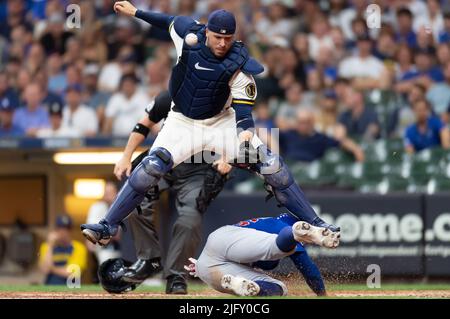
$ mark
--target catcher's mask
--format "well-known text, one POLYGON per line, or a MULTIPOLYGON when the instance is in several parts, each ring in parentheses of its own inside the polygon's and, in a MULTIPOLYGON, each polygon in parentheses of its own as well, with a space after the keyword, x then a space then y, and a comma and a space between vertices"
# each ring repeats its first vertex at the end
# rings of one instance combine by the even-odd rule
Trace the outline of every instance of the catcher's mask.
POLYGON ((126 261, 120 258, 115 258, 113 259, 109 259, 101 264, 98 270, 98 274, 99 280, 102 286, 107 292, 117 294, 127 292, 134 290, 137 286, 136 284, 125 282, 122 277, 126 270, 126 267, 129 267, 132 263, 126 261))

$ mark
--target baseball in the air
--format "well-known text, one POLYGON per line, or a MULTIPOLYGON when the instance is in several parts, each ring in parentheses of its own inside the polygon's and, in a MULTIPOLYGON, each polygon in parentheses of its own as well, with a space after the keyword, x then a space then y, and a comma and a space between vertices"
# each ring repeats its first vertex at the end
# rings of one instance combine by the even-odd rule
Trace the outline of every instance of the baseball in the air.
POLYGON ((185 42, 190 46, 194 46, 195 45, 198 43, 198 38, 194 33, 191 33, 187 34, 185 38, 185 42))

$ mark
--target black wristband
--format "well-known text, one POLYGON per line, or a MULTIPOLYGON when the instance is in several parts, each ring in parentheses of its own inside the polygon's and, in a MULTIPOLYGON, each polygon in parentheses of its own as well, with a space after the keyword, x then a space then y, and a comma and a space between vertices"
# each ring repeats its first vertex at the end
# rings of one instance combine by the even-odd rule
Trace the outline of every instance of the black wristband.
POLYGON ((132 133, 133 132, 143 135, 145 137, 147 137, 150 131, 150 129, 146 126, 142 124, 138 123, 134 126, 132 133))

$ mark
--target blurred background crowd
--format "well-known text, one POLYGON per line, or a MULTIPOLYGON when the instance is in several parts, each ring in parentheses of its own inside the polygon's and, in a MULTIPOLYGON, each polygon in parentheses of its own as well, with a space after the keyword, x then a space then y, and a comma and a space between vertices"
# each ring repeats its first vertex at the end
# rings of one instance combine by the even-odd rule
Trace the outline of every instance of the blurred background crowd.
MULTIPOLYGON (((374 159, 370 152, 380 155, 380 146, 386 155, 381 160, 429 149, 446 149, 450 147, 448 126, 450 107, 450 7, 449 1, 429 0, 396 0, 392 1, 340 0, 321 1, 303 0, 252 0, 248 1, 192 0, 136 0, 132 3, 140 9, 191 16, 204 23, 211 10, 225 8, 235 13, 238 21, 237 39, 244 41, 253 55, 265 65, 265 72, 256 79, 258 87, 258 102, 253 113, 258 128, 280 128, 279 143, 272 143, 272 148, 281 152, 288 161, 313 162, 323 159, 330 149, 345 151, 339 156, 342 161, 350 154, 351 160, 361 163, 374 159), (380 28, 367 28, 367 6, 372 3, 379 6, 381 15, 380 28)), ((167 31, 153 27, 140 20, 119 17, 113 12, 113 0, 82 1, 50 0, 9 0, 0 2, 0 137, 86 137, 103 136, 126 137, 157 94, 167 88, 171 67, 175 62, 175 50, 167 31), (78 4, 81 13, 79 27, 69 28, 68 20, 73 21, 69 4, 78 4)))

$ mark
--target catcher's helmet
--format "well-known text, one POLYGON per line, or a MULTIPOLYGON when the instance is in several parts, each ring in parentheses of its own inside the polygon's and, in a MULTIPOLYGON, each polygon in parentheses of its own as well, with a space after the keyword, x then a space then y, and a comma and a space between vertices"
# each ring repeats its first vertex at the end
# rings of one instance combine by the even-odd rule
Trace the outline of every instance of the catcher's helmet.
POLYGON ((125 282, 122 277, 126 270, 126 267, 128 267, 132 264, 120 258, 115 258, 113 259, 109 259, 102 263, 98 270, 98 276, 101 284, 104 289, 108 292, 117 294, 134 290, 137 286, 136 284, 125 282))

